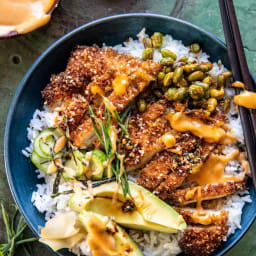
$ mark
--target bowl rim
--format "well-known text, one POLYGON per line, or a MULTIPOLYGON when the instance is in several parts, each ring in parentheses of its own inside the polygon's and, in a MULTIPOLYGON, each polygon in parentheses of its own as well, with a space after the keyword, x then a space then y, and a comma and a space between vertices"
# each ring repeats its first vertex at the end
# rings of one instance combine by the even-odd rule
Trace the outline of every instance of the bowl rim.
MULTIPOLYGON (((226 50, 226 44, 215 35, 202 28, 187 21, 177 18, 169 16, 159 14, 149 13, 141 13, 133 13, 119 14, 101 18, 92 21, 84 24, 72 30, 58 39, 58 40, 51 44, 36 60, 29 69, 22 80, 17 88, 10 105, 6 121, 4 136, 4 156, 5 170, 10 190, 11 190, 12 196, 19 209, 20 212, 26 221, 31 231, 38 237, 39 237, 38 233, 35 227, 34 228, 30 221, 26 216, 26 214, 20 202, 17 197, 17 192, 13 182, 10 175, 11 171, 9 160, 9 142, 11 122, 14 114, 14 110, 19 99, 24 89, 25 85, 34 71, 40 64, 45 57, 54 49, 60 45, 63 41, 67 40, 72 37, 76 33, 99 24, 113 20, 122 18, 137 17, 141 17, 158 18, 165 19, 172 22, 173 21, 184 24, 187 26, 192 27, 206 35, 221 46, 226 50)), ((256 210, 253 216, 248 222, 246 226, 242 229, 239 237, 233 241, 228 244, 218 255, 219 256, 223 255, 233 248, 244 236, 248 231, 251 226, 255 220, 256 216, 256 210)), ((255 80, 254 75, 250 72, 251 77, 255 80)), ((54 252, 55 254, 60 256, 59 252, 54 252)))

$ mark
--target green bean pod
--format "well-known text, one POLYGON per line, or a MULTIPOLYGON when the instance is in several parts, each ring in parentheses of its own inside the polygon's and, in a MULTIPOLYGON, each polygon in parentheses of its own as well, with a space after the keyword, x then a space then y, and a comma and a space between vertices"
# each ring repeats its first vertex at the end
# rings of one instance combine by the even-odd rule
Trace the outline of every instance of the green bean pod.
POLYGON ((173 83, 176 84, 178 83, 181 78, 183 74, 183 67, 178 67, 176 68, 175 68, 173 76, 173 83))
POLYGON ((166 66, 164 70, 165 74, 170 73, 168 72, 172 72, 172 68, 170 66, 166 66))
POLYGON ((174 95, 176 94, 177 90, 176 88, 169 88, 165 93, 165 98, 169 100, 170 101, 174 100, 174 95))
POLYGON ((188 89, 185 87, 181 87, 180 89, 179 87, 174 95, 174 100, 182 100, 186 98, 188 94, 188 89))
POLYGON ((190 73, 198 70, 199 69, 199 65, 194 63, 190 64, 187 64, 183 67, 185 72, 188 73, 190 73))
POLYGON ((224 86, 225 82, 225 78, 223 74, 219 74, 221 75, 218 75, 217 80, 217 85, 220 87, 224 86))
POLYGON ((146 109, 147 105, 145 100, 143 99, 139 99, 137 103, 138 109, 140 112, 144 112, 146 109))
POLYGON ((197 81, 196 80, 193 84, 201 87, 206 91, 209 89, 209 84, 203 82, 197 81))
POLYGON ((213 80, 211 76, 209 76, 205 77, 202 81, 204 83, 208 84, 210 86, 213 80))
POLYGON ((163 39, 163 35, 159 32, 155 32, 152 36, 152 43, 154 48, 160 49, 162 46, 163 39))
POLYGON ((177 55, 175 53, 168 49, 162 49, 161 51, 162 57, 166 58, 164 57, 170 57, 175 60, 177 59, 177 55))
POLYGON ((192 43, 194 44, 190 45, 190 51, 194 53, 198 53, 201 49, 200 45, 197 43, 192 43))
POLYGON ((153 59, 153 48, 148 48, 144 49, 143 53, 142 58, 144 61, 151 59, 153 59))
POLYGON ((193 84, 189 87, 189 94, 191 98, 195 100, 199 100, 203 98, 204 96, 204 89, 200 86, 193 84))
POLYGON ((174 62, 173 58, 169 57, 165 57, 167 58, 163 58, 160 60, 160 64, 164 66, 170 66, 174 64, 174 62))
POLYGON ((165 73, 163 72, 159 72, 157 78, 158 76, 158 81, 163 81, 164 77, 165 77, 165 73))
POLYGON ((199 67, 201 71, 206 72, 210 71, 213 67, 213 64, 210 62, 203 62, 199 64, 199 67))
POLYGON ((145 50, 147 48, 152 48, 153 46, 151 38, 147 37, 144 37, 142 40, 145 50))
POLYGON ((188 82, 185 78, 181 78, 177 84, 178 87, 187 87, 188 86, 188 82))
POLYGON ((201 71, 196 71, 192 73, 188 76, 188 81, 190 81, 203 80, 204 76, 204 73, 201 71))
POLYGON ((179 61, 179 62, 183 62, 183 63, 187 64, 188 60, 188 57, 186 56, 184 56, 180 58, 179 61))
POLYGON ((173 79, 174 73, 172 72, 170 72, 166 74, 163 80, 163 86, 165 86, 166 87, 171 85, 173 79))

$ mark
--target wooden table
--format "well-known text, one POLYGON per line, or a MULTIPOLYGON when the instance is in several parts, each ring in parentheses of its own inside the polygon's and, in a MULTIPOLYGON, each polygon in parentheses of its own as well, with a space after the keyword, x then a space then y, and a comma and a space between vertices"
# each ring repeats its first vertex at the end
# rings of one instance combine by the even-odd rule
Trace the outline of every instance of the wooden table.
MULTIPOLYGON (((11 214, 11 204, 13 200, 8 186, 4 168, 3 149, 3 142, 5 122, 11 100, 21 80, 31 65, 46 48, 59 38, 76 27, 95 19, 116 14, 131 12, 150 12, 173 16, 186 20, 200 26, 224 40, 224 36, 222 26, 217 0, 111 0, 62 0, 62 2, 54 14, 50 23, 44 27, 27 35, 11 39, 0 41, 0 145, 0 170, 1 174, 0 183, 0 201, 3 201, 11 214)), ((247 58, 251 71, 256 75, 256 13, 255 0, 235 0, 235 4, 247 58)), ((255 239, 256 231, 256 222, 242 240, 226 255, 231 256, 251 256, 256 255, 256 243, 255 239)), ((33 243, 33 255, 44 256, 53 255, 48 250, 38 243, 33 243)), ((1 218, 0 225, 0 241, 3 242, 4 238, 4 226, 1 218)), ((18 249, 16 255, 24 255, 18 249)), ((27 235, 31 235, 29 230, 27 235)))

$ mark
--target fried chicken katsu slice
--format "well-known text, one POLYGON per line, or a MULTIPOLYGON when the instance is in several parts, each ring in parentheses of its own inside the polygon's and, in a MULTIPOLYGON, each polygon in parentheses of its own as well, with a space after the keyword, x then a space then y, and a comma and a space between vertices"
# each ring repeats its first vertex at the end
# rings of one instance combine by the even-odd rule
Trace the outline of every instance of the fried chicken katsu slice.
POLYGON ((176 133, 176 143, 173 149, 170 149, 170 151, 163 151, 157 154, 140 172, 139 178, 137 179, 137 183, 148 189, 161 196, 161 198, 168 198, 168 194, 181 185, 186 177, 192 172, 192 168, 195 163, 200 164, 208 155, 210 151, 214 148, 214 144, 210 144, 206 143, 202 140, 195 136, 189 133, 176 133), (173 150, 180 153, 179 154, 173 153, 173 150))
POLYGON ((201 211, 196 210, 198 209, 192 208, 186 208, 174 207, 174 208, 178 213, 182 215, 186 223, 189 224, 196 225, 194 224, 207 225, 224 225, 227 223, 229 214, 228 212, 224 210, 216 211, 205 211, 207 210, 201 211))
POLYGON ((174 169, 176 162, 173 156, 176 155, 173 153, 165 151, 158 153, 140 172, 140 174, 136 182, 140 185, 149 190, 152 191, 164 180, 165 180, 170 171, 174 169))
POLYGON ((169 194, 168 200, 169 199, 173 203, 176 205, 185 205, 197 202, 198 198, 198 192, 200 189, 200 200, 207 200, 219 198, 234 194, 234 193, 239 192, 245 191, 247 187, 246 182, 245 180, 241 181, 229 181, 224 183, 212 184, 208 184, 206 185, 189 188, 182 189, 178 189, 169 194))
POLYGON ((83 92, 91 80, 90 78, 91 76, 84 72, 84 64, 83 57, 84 47, 77 46, 72 52, 70 57, 65 71, 60 73, 57 75, 51 75, 50 83, 46 86, 42 92, 42 95, 44 100, 44 104, 48 106, 53 108, 56 106, 60 106, 62 102, 65 97, 70 96, 75 93, 75 94, 79 93, 83 94, 83 92))
POLYGON ((179 242, 179 244, 182 250, 187 254, 193 256, 205 256, 209 255, 215 251, 220 245, 222 241, 226 239, 227 231, 228 233, 229 227, 226 225, 216 225, 207 227, 197 226, 189 226, 187 230, 184 231, 184 235, 179 242))
POLYGON ((69 97, 65 97, 60 107, 54 109, 58 113, 56 118, 55 120, 55 124, 56 126, 61 128, 65 131, 68 125, 69 131, 73 131, 77 126, 80 122, 82 118, 84 118, 85 114, 87 111, 88 107, 88 103, 84 96, 80 94, 73 94, 73 95, 69 97))
POLYGON ((142 113, 138 112, 133 114, 130 118, 128 125, 128 129, 133 145, 127 140, 123 140, 122 148, 125 152, 125 166, 127 171, 135 170, 144 166, 148 162, 159 152, 166 148, 161 138, 165 133, 171 133, 175 138, 179 133, 171 129, 167 119, 165 118, 166 112, 168 108, 168 102, 165 100, 160 100, 147 106, 146 112, 142 113))
MULTIPOLYGON (((96 83, 102 78, 99 76, 92 77, 92 83, 89 84, 85 92, 92 108, 99 119, 103 120, 105 106, 99 98, 99 94, 106 96, 116 110, 120 113, 143 89, 149 85, 151 81, 155 80, 157 74, 162 68, 160 64, 152 61, 151 60, 143 62, 138 58, 132 57, 125 54, 120 54, 112 49, 106 48, 102 49, 98 48, 94 49, 95 53, 102 61, 100 67, 110 74, 111 76, 107 81, 109 82, 109 86, 102 86, 96 83), (120 86, 126 89, 120 91, 120 86), (113 81, 114 83, 118 87, 113 86, 113 81), (109 87, 108 91, 105 90, 109 87)), ((93 143, 96 138, 91 120, 90 118, 84 120, 71 135, 71 138, 75 146, 82 147, 86 147, 92 143, 93 143)), ((89 67, 94 66, 94 58, 92 58, 90 54, 91 50, 87 48, 84 53, 84 57, 86 61, 85 67, 89 67)), ((105 74, 101 75, 105 77, 105 74)))
MULTIPOLYGON (((195 151, 184 155, 176 157, 176 161, 175 166, 172 170, 161 183, 158 187, 155 188, 154 193, 163 200, 168 199, 173 192, 177 187, 181 186, 183 182, 193 171, 194 166, 199 166, 203 163, 215 146, 215 144, 210 144, 203 141, 195 137, 196 139, 191 138, 191 137, 193 135, 187 136, 187 142, 189 142, 184 145, 193 144, 195 148, 195 151), (192 139, 189 141, 189 137, 192 139)), ((183 139, 181 143, 185 143, 183 139)))

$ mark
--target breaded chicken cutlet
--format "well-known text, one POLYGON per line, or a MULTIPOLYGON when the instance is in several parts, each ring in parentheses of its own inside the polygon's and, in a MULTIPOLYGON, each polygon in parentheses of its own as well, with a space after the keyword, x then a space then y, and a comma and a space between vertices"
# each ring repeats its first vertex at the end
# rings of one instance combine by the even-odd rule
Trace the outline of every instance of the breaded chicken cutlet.
MULTIPOLYGON (((42 92, 43 97, 46 105, 50 107, 54 107, 58 106, 62 109, 70 108, 71 102, 65 99, 71 97, 75 94, 79 94, 85 98, 88 104, 84 104, 82 109, 72 107, 72 111, 60 112, 60 116, 67 115, 67 119, 75 117, 78 110, 79 116, 83 113, 84 118, 80 118, 69 127, 71 131, 71 138, 75 146, 80 147, 86 147, 96 140, 91 120, 88 116, 88 106, 89 104, 101 120, 104 108, 101 95, 105 95, 119 113, 127 106, 127 104, 131 101, 152 81, 156 80, 156 75, 162 68, 160 64, 150 60, 143 62, 138 58, 132 57, 125 54, 121 54, 110 48, 105 48, 78 46, 72 53, 65 71, 56 76, 52 76, 51 81, 42 92), (119 88, 113 88, 112 83, 116 79, 121 80, 122 86, 127 87, 121 93, 119 88)), ((64 127, 63 122, 59 125, 64 127)))

